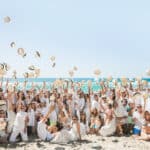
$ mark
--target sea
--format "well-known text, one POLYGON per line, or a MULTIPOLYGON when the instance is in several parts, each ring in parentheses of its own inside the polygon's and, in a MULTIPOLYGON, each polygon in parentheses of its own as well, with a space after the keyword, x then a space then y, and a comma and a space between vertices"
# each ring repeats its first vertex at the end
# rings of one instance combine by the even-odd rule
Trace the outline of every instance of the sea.
MULTIPOLYGON (((17 87, 17 89, 20 89, 21 90, 23 86, 22 86, 24 81, 27 81, 27 84, 26 89, 30 89, 32 85, 33 82, 35 86, 38 90, 39 89, 42 87, 44 81, 45 83, 46 81, 46 87, 49 91, 52 87, 52 83, 57 79, 59 78, 27 78, 29 79, 21 78, 14 79, 10 78, 4 78, 3 80, 5 83, 8 79, 10 84, 11 82, 11 84, 17 81, 19 83, 17 87)), ((72 80, 74 82, 81 82, 83 83, 81 89, 82 87, 82 89, 86 94, 88 91, 88 82, 89 80, 92 81, 92 87, 93 91, 97 92, 98 91, 102 88, 101 87, 99 83, 101 81, 105 81, 108 79, 106 78, 101 78, 97 79, 93 78, 62 78, 60 79, 67 80, 72 80)), ((121 79, 119 78, 116 78, 112 79, 109 83, 109 87, 111 88, 115 88, 113 82, 114 79, 118 81, 121 85, 121 79)), ((132 81, 132 84, 135 89, 137 87, 137 83, 135 79, 136 78, 128 78, 128 80, 132 81)), ((150 78, 142 78, 142 80, 146 80, 148 83, 148 85, 146 86, 150 87, 150 78)))

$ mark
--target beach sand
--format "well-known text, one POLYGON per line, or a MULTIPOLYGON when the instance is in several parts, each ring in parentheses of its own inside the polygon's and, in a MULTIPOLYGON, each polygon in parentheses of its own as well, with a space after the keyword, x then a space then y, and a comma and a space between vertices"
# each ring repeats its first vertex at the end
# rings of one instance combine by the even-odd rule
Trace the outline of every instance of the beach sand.
POLYGON ((136 140, 132 137, 104 137, 92 135, 88 135, 83 138, 84 140, 81 142, 77 142, 66 144, 55 144, 47 142, 44 142, 38 139, 30 139, 30 142, 24 143, 26 142, 21 142, 13 144, 7 144, 1 145, 0 143, 0 150, 21 150, 25 149, 23 150, 150 150, 150 142, 148 142, 136 140))

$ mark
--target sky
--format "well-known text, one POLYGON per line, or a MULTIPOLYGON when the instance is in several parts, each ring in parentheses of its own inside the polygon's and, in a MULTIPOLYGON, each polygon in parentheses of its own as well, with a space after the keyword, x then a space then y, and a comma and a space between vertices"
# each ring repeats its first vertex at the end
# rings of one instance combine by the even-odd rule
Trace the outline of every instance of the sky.
POLYGON ((131 77, 142 76, 146 77, 145 70, 150 68, 150 0, 92 0, 0 0, 0 62, 6 62, 11 65, 11 70, 9 71, 7 76, 11 75, 13 70, 17 70, 19 78, 24 72, 28 71, 28 66, 33 65, 41 68, 41 77, 68 77, 68 70, 72 70, 73 66, 77 66, 79 71, 75 72, 75 77, 93 77, 93 71, 98 68, 102 72, 101 76, 106 77, 111 75, 114 77, 120 77, 124 76, 131 77), (27 53, 27 57, 23 59, 22 57, 18 56, 17 51, 18 47, 23 47, 27 53), (51 56, 56 56, 56 68, 51 68, 49 57, 51 56), (8 24, 4 23, 3 18, 6 16, 10 16, 12 21, 8 24), (37 49, 42 54, 40 59, 35 58, 34 54, 37 49), (15 42, 17 47, 13 48, 10 47, 10 42, 15 42))

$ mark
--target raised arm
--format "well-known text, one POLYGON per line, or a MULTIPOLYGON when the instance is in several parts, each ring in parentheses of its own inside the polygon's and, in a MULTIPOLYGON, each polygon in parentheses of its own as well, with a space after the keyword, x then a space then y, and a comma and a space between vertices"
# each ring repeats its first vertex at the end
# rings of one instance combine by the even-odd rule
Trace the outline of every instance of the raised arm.
POLYGON ((48 118, 53 111, 54 111, 55 107, 55 105, 50 105, 49 110, 46 115, 45 118, 48 118))

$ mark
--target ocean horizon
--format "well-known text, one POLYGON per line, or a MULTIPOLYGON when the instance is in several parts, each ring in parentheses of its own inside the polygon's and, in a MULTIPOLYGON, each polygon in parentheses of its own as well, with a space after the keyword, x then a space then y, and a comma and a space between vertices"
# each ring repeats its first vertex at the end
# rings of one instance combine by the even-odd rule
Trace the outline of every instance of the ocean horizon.
MULTIPOLYGON (((87 77, 83 78, 85 77, 79 78, 80 77, 72 78, 66 78, 68 77, 64 78, 57 78, 53 77, 51 78, 45 77, 41 77, 43 78, 19 78, 15 79, 11 78, 3 78, 3 82, 4 81, 10 80, 8 81, 12 82, 16 81, 21 82, 27 81, 30 82, 45 82, 43 81, 48 82, 52 82, 56 80, 56 79, 71 80, 76 82, 80 82, 84 80, 85 81, 92 80, 90 81, 95 81, 97 80, 102 81, 102 80, 104 81, 108 78, 102 77, 104 78, 98 78, 98 79, 90 77, 87 77)), ((150 82, 150 78, 142 78, 142 80, 146 80, 146 81, 150 82)), ((115 79, 118 81, 121 81, 121 78, 112 78, 112 80, 115 79)), ((133 81, 135 81, 136 78, 126 78, 133 81)), ((1 81, 2 79, 2 78, 0 79, 1 81)))

